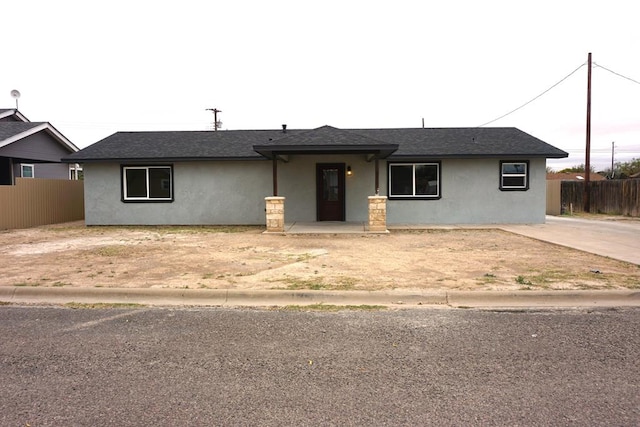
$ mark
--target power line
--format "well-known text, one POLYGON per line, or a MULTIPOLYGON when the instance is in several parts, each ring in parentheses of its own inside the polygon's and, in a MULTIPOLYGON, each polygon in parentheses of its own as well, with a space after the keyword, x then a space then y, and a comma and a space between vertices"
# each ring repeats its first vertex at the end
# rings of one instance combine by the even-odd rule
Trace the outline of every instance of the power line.
POLYGON ((594 63, 595 66, 603 69, 613 74, 628 80, 632 81, 632 82, 640 85, 640 82, 637 81, 631 78, 625 76, 609 69, 603 66, 596 63, 594 63))
POLYGON ((583 63, 570 73, 559 81, 546 90, 541 93, 529 101, 516 108, 501 116, 476 127, 482 127, 499 120, 517 111, 531 103, 541 97, 567 79, 575 73, 587 63, 583 63))

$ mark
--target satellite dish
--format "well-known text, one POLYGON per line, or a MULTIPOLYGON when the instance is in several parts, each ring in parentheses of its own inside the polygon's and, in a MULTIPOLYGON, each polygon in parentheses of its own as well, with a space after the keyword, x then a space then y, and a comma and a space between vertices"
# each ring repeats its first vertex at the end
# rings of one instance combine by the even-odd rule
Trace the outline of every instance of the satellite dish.
POLYGON ((16 110, 18 110, 18 99, 19 99, 21 95, 19 91, 14 89, 15 90, 11 90, 10 94, 13 99, 14 97, 16 104, 16 110))

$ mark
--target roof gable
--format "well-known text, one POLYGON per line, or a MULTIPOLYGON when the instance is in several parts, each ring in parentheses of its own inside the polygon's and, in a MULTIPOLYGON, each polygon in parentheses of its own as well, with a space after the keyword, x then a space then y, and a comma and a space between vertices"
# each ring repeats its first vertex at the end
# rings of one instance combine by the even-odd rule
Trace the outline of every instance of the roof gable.
POLYGON ((29 120, 21 113, 16 109, 0 109, 0 122, 16 121, 17 122, 29 122, 29 120))
POLYGON ((50 124, 46 122, 0 122, 0 148, 4 147, 39 132, 45 132, 51 136, 54 140, 70 152, 77 152, 79 149, 50 124))
POLYGON ((398 145, 378 140, 373 137, 352 132, 325 125, 319 128, 300 132, 293 135, 289 135, 252 147, 255 151, 268 158, 273 158, 277 153, 284 154, 357 153, 367 153, 376 155, 380 157, 386 157, 398 149, 398 145))

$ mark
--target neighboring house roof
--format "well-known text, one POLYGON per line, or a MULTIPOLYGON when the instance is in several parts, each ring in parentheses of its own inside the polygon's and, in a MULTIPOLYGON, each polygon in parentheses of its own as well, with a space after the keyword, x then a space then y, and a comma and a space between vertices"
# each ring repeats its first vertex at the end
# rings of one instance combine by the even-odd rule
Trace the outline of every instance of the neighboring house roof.
POLYGON ((153 161, 259 159, 270 158, 278 154, 301 153, 369 153, 380 158, 389 156, 393 159, 428 158, 455 158, 494 157, 529 158, 531 157, 556 158, 568 157, 567 153, 515 128, 411 128, 389 129, 339 129, 328 126, 310 130, 260 130, 204 131, 124 132, 118 132, 61 160, 70 162, 139 161, 153 161))
MULTIPOLYGON (((561 172, 563 173, 547 173, 547 180, 553 180, 576 181, 582 181, 585 179, 585 175, 583 172, 579 173, 561 172)), ((606 177, 596 173, 590 173, 589 178, 590 176, 590 181, 597 181, 606 180, 606 177)))
POLYGON ((0 122, 0 148, 4 147, 10 144, 23 139, 29 136, 42 131, 46 132, 50 135, 71 152, 76 152, 80 149, 77 147, 49 123, 45 122, 0 122))
POLYGON ((21 113, 16 109, 0 109, 0 122, 4 119, 10 119, 14 121, 30 122, 29 121, 22 113, 21 113))

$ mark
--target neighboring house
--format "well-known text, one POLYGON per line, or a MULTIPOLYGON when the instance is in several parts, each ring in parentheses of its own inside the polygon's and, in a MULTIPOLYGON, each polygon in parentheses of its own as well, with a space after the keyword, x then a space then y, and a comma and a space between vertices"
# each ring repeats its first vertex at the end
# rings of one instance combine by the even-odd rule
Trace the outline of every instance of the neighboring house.
POLYGON ((0 185, 13 185, 16 178, 77 179, 78 165, 69 165, 60 161, 62 157, 78 151, 78 148, 50 124, 46 122, 31 122, 16 109, 0 109, 0 185))
POLYGON ((386 211, 388 224, 452 224, 541 223, 545 222, 546 184, 546 159, 568 157, 567 153, 515 128, 468 128, 342 129, 326 126, 310 130, 287 130, 284 124, 282 130, 140 132, 118 132, 78 152, 65 157, 63 161, 83 164, 85 184, 85 220, 88 225, 161 224, 265 224, 265 197, 284 196, 286 223, 322 221, 368 221, 368 197, 377 194, 388 197, 386 211))
MULTIPOLYGON (((556 181, 558 180, 563 181, 585 181, 585 176, 584 172, 559 172, 557 173, 547 173, 547 180, 556 181)), ((597 173, 591 173, 589 174, 590 181, 602 181, 607 179, 607 178, 597 173)))

